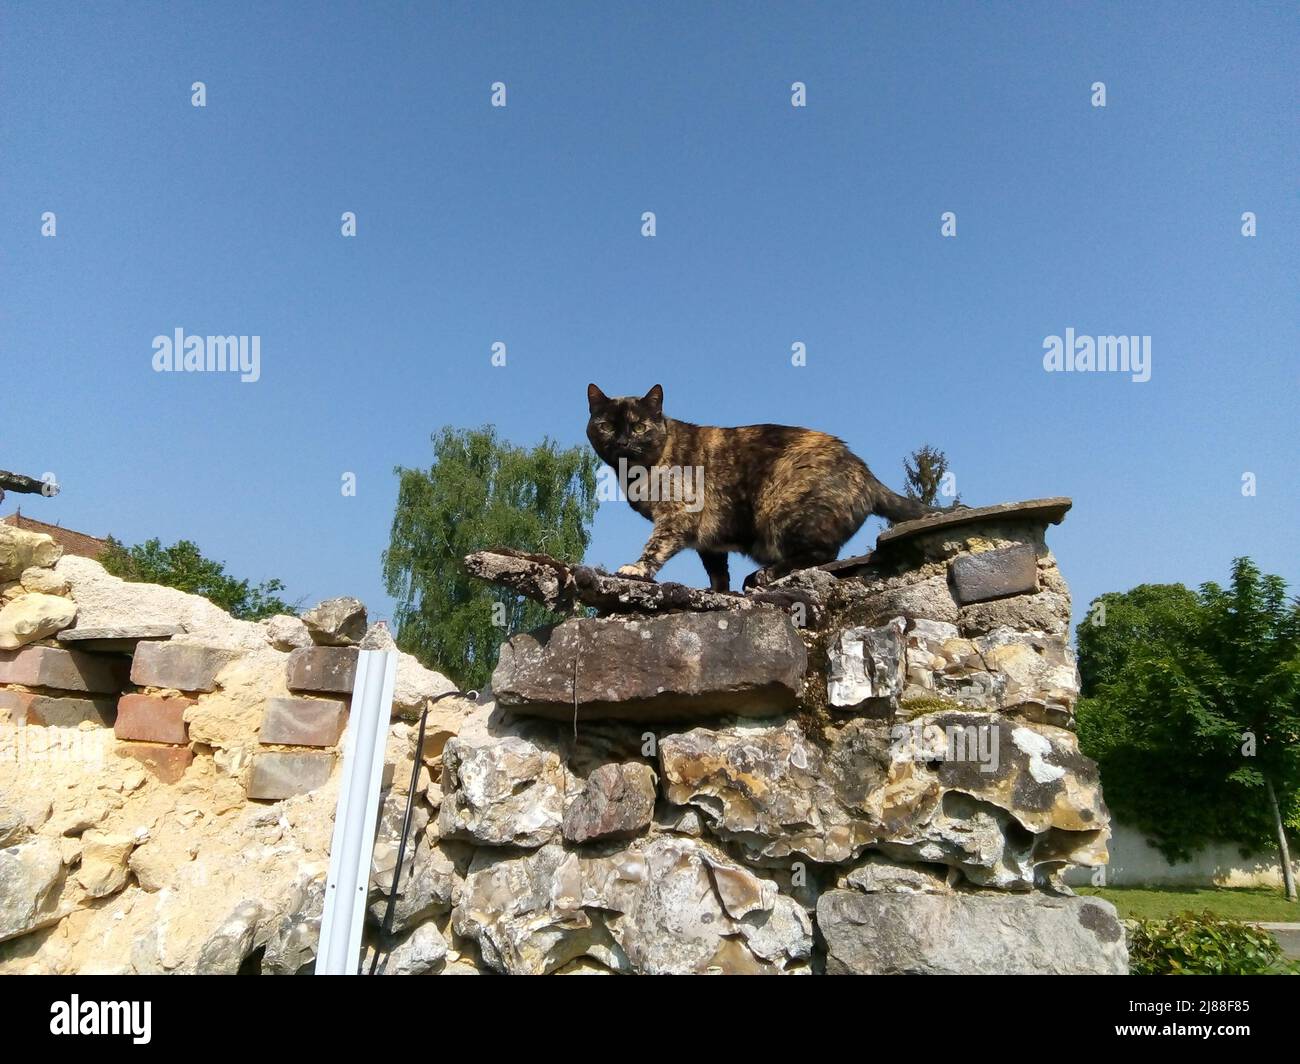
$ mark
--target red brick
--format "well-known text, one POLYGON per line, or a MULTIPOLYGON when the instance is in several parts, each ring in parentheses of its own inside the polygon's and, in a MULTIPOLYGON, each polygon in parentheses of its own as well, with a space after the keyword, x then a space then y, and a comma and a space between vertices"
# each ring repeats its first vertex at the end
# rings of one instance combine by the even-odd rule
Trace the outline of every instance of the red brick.
POLYGON ((273 697, 268 700, 259 734, 260 741, 265 744, 300 745, 327 747, 336 745, 344 727, 347 707, 341 700, 300 697, 273 697))
POLYGON ((205 692, 215 690, 217 674, 238 654, 227 649, 198 645, 171 642, 147 642, 138 643, 131 670, 131 679, 134 684, 186 691, 205 692))
POLYGON ((106 655, 97 655, 43 646, 30 645, 16 650, 0 650, 0 683, 20 684, 31 687, 45 687, 66 691, 117 694, 127 683, 127 659, 106 655))
POLYGON ((194 704, 194 699, 182 697, 159 697, 136 694, 125 694, 119 699, 115 733, 118 739, 180 744, 188 743, 188 729, 184 719, 185 709, 194 704))
POLYGON ((64 727, 74 727, 85 721, 106 725, 113 724, 116 700, 111 698, 58 697, 30 692, 0 689, 0 715, 7 711, 11 722, 18 724, 64 727))
POLYGON ((137 742, 119 742, 114 745, 118 756, 132 757, 142 763, 156 778, 165 783, 177 783, 193 760, 193 752, 189 747, 137 742))

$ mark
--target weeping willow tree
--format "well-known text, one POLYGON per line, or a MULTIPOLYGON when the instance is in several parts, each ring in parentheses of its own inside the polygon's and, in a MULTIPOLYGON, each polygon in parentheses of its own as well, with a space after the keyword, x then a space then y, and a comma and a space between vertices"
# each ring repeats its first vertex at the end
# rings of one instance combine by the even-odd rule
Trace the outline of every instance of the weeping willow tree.
POLYGON ((488 681, 501 643, 512 633, 554 622, 557 618, 538 604, 466 576, 460 560, 472 551, 496 546, 545 553, 565 561, 580 562, 590 541, 590 526, 596 510, 597 457, 588 448, 562 448, 547 438, 529 450, 500 439, 492 425, 470 430, 445 427, 432 436, 434 459, 429 469, 397 468, 399 492, 388 548, 383 555, 383 575, 388 593, 396 600, 397 645, 465 687, 480 687, 488 681))

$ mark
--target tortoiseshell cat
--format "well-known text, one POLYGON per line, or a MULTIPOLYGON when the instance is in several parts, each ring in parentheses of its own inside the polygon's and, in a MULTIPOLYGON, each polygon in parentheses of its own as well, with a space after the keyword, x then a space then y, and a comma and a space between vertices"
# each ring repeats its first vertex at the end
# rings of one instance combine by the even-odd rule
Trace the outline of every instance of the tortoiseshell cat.
POLYGON ((898 522, 932 514, 933 509, 887 489, 840 439, 814 430, 768 424, 729 428, 696 425, 663 416, 663 387, 656 385, 642 397, 608 397, 594 384, 588 385, 588 438, 601 459, 619 471, 632 507, 655 524, 639 562, 619 568, 618 574, 650 580, 669 559, 685 548, 698 550, 713 590, 729 590, 728 551, 746 554, 765 566, 745 580, 745 588, 761 586, 792 571, 832 561, 870 513, 898 522), (647 491, 655 477, 670 490, 647 491))

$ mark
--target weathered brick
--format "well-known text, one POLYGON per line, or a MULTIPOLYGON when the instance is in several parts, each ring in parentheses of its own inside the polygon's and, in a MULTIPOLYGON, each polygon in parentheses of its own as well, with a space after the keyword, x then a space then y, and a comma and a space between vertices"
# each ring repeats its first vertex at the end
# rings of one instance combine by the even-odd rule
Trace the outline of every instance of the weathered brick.
POLYGON ((351 694, 353 688, 359 653, 355 647, 338 647, 311 646, 296 649, 290 653, 287 665, 287 685, 290 690, 314 692, 351 694))
POLYGON ((184 719, 184 710, 195 703, 193 699, 182 697, 159 697, 136 694, 124 694, 119 701, 114 734, 120 739, 179 744, 188 743, 188 729, 184 719))
POLYGON ((74 727, 86 721, 104 725, 113 725, 116 700, 111 698, 58 697, 22 691, 0 690, 0 718, 7 712, 12 723, 58 727, 74 727))
POLYGON ((43 646, 30 645, 14 650, 0 651, 0 683, 20 684, 31 687, 46 687, 64 691, 99 693, 116 693, 127 684, 127 659, 104 655, 96 655, 43 646))
POLYGON ((236 652, 227 649, 169 642, 142 642, 137 646, 131 670, 131 681, 139 685, 173 689, 183 691, 205 692, 215 690, 217 674, 236 656, 236 652))
POLYGON ((165 783, 174 783, 180 780, 193 760, 193 751, 187 746, 180 746, 138 742, 117 742, 114 747, 119 756, 131 757, 142 763, 156 778, 165 783))
POLYGON ((346 703, 338 700, 301 697, 271 697, 267 703, 259 735, 260 741, 266 744, 321 746, 334 746, 338 741, 344 727, 347 708, 346 703))
POLYGON ((250 799, 277 800, 312 791, 328 782, 334 763, 334 755, 324 752, 313 751, 309 752, 265 752, 254 755, 248 777, 247 794, 250 799))
POLYGON ((958 556, 949 563, 949 573, 957 602, 962 605, 1038 591, 1037 556, 1035 548, 1027 544, 1018 544, 1009 548, 958 556))

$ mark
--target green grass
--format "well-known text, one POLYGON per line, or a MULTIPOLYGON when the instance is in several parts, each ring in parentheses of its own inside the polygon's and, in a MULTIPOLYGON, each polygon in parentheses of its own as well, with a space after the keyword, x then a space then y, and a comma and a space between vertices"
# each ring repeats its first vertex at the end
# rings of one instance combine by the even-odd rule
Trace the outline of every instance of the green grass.
POLYGON ((1288 903, 1281 891, 1262 888, 1165 888, 1081 887, 1075 889, 1078 894, 1100 897, 1114 904, 1121 918, 1164 918, 1189 910, 1198 913, 1207 909, 1218 915, 1240 921, 1285 922, 1300 922, 1300 903, 1288 903))

